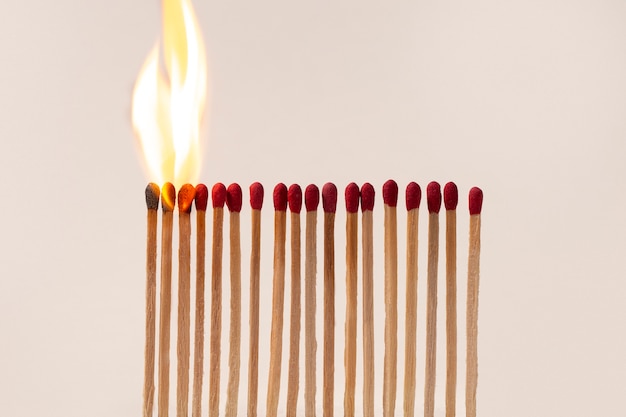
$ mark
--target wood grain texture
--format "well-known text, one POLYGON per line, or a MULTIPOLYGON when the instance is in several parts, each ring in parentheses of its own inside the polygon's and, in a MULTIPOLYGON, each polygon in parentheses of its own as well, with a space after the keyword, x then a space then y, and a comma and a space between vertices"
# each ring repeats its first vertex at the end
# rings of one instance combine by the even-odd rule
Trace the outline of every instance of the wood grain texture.
POLYGON ((240 373, 240 366, 241 324, 241 256, 240 233, 240 213, 232 211, 229 216, 230 232, 230 286, 231 290, 230 307, 230 339, 229 362, 229 375, 227 393, 225 417, 237 417, 240 373))
POLYGON ((446 213, 446 417, 455 417, 456 411, 457 358, 457 286, 456 282, 457 278, 457 253, 456 249, 457 245, 456 236, 456 210, 447 210, 446 213))
POLYGON ((426 350, 424 400, 424 417, 434 417, 435 385, 436 379, 437 315, 437 289, 438 257, 439 235, 439 213, 429 213, 428 240, 427 292, 426 343, 426 350))
POLYGON ((205 275, 206 243, 206 211, 198 210, 196 217, 196 278, 195 311, 194 350, 194 363, 193 374, 192 397, 192 417, 201 417, 202 388, 203 380, 204 353, 205 295, 205 275))
POLYGON ((396 207, 391 206, 384 204, 384 234, 385 262, 384 266, 385 274, 385 345, 383 391, 383 417, 393 417, 395 412, 396 391, 397 377, 397 211, 396 207))
POLYGON ((251 245, 250 268, 250 303, 249 322, 250 330, 248 376, 248 395, 247 416, 252 417, 257 417, 258 387, 258 359, 259 337, 259 329, 260 265, 260 251, 261 245, 260 241, 261 231, 261 210, 253 209, 251 215, 251 245))
POLYGON ((178 267, 179 271, 178 280, 178 291, 177 360, 177 417, 187 417, 189 405, 189 371, 190 349, 190 290, 191 252, 190 247, 191 241, 191 235, 190 212, 179 211, 179 256, 178 267))
POLYGON ((163 211, 162 220, 161 261, 161 281, 160 304, 159 335, 159 354, 158 413, 158 417, 167 417, 169 412, 169 382, 170 352, 170 331, 171 309, 171 281, 172 259, 172 239, 173 217, 172 211, 163 211))
POLYGON ((291 301, 290 314, 291 318, 290 325, 290 348, 288 368, 288 379, 287 394, 286 417, 295 417, 297 413, 297 402, 299 387, 299 352, 300 338, 301 316, 301 246, 300 213, 291 212, 291 225, 290 229, 291 233, 290 245, 291 249, 291 301))
POLYGON ((344 357, 345 377, 344 400, 344 417, 353 417, 355 414, 355 405, 356 365, 357 343, 357 306, 358 284, 357 280, 358 258, 358 213, 352 213, 348 212, 346 216, 346 308, 345 331, 345 344, 344 357))
POLYGON ((222 266, 223 244, 223 213, 224 209, 221 207, 214 207, 213 212, 212 260, 211 283, 211 319, 209 370, 209 417, 219 417, 220 378, 221 336, 222 310, 222 266))
POLYGON ((407 211, 406 254, 406 308, 405 331, 405 363, 404 386, 404 413, 405 417, 414 417, 416 386, 416 362, 417 306, 418 300, 417 295, 418 273, 418 230, 419 210, 417 208, 407 211))
POLYGON ((315 417, 316 413, 316 353, 317 349, 316 332, 316 286, 317 264, 317 211, 308 211, 306 214, 305 247, 305 389, 304 393, 305 407, 305 417, 315 417))
POLYGON ((332 417, 334 414, 334 353, 335 339, 334 335, 335 319, 335 262, 334 233, 335 213, 331 212, 325 212, 324 216, 324 326, 323 373, 323 417, 332 417))
POLYGON ((481 223, 481 214, 470 215, 469 251, 468 260, 467 314, 466 315, 467 339, 466 386, 466 413, 467 417, 476 417, 476 397, 478 377, 478 312, 479 290, 480 266, 480 257, 481 239, 480 235, 481 223))
POLYGON ((146 311, 145 332, 146 338, 145 342, 144 363, 143 413, 143 417, 152 417, 153 413, 155 382, 154 384, 155 353, 156 331, 156 274, 157 252, 157 231, 158 211, 155 209, 147 209, 147 238, 146 261, 146 311))
POLYGON ((362 267, 363 273, 363 417, 374 417, 375 363, 374 344, 375 346, 374 321, 373 257, 373 214, 371 210, 362 212, 362 248, 363 253, 362 257, 363 261, 362 267))

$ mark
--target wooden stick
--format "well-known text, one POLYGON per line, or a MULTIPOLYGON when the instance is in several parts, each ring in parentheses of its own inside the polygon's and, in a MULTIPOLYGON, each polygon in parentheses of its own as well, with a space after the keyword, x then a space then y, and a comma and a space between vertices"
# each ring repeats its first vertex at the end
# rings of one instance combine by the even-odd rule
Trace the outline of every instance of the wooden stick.
POLYGON ((300 214, 302 203, 302 189, 296 184, 289 186, 288 195, 288 201, 291 214, 291 303, 290 313, 291 315, 290 330, 290 348, 288 378, 287 394, 286 417, 295 417, 297 410, 297 401, 299 386, 299 355, 300 333, 301 307, 301 247, 300 214))
POLYGON ((346 188, 345 193, 346 209, 347 213, 346 218, 346 309, 344 361, 345 371, 344 412, 344 416, 351 417, 355 416, 355 404, 354 400, 356 380, 357 311, 357 291, 358 247, 358 211, 360 194, 359 187, 354 183, 350 183, 346 188))
POLYGON ((374 308, 373 269, 373 211, 375 195, 374 187, 370 183, 365 183, 361 189, 362 227, 363 265, 362 263, 363 277, 363 417, 374 417, 374 390, 375 386, 374 353, 374 308))
POLYGON ((143 402, 143 417, 152 417, 153 412, 154 394, 155 339, 156 297, 156 269, 157 247, 157 224, 158 206, 160 195, 160 189, 156 184, 150 183, 146 188, 145 193, 147 209, 147 239, 146 262, 146 316, 145 331, 146 335, 145 350, 143 402))
POLYGON ((287 187, 281 183, 275 187, 274 192, 275 220, 274 225, 274 257, 273 268, 274 272, 273 281, 273 301, 270 347, 270 357, 266 413, 266 417, 276 417, 280 387, 280 379, 282 352, 283 314, 284 307, 285 265, 286 216, 287 200, 287 187))
POLYGON ((430 182, 427 188, 427 199, 429 214, 428 243, 427 297, 426 338, 425 388, 424 395, 424 417, 434 417, 434 405, 436 372, 436 352, 437 294, 437 279, 438 257, 439 235, 439 212, 441 204, 441 196, 440 185, 435 182, 430 182))
POLYGON ((210 361, 209 378, 209 417, 219 417, 220 376, 221 336, 222 294, 222 265, 223 243, 223 209, 226 197, 226 187, 222 184, 217 182, 212 189, 213 217, 212 260, 211 305, 210 361))
POLYGON ((242 205, 242 191, 240 186, 234 183, 229 186, 227 192, 227 205, 230 212, 230 266, 231 296, 230 307, 231 311, 230 332, 229 375, 225 416, 228 417, 236 417, 238 409, 239 379, 240 373, 240 353, 241 321, 241 258, 240 235, 240 213, 242 205))
POLYGON ((196 206, 196 229, 196 296, 195 319, 194 348, 194 363, 193 378, 192 401, 192 417, 201 417, 202 386, 203 380, 204 346, 204 336, 205 286, 205 263, 206 241, 206 210, 208 198, 208 191, 206 185, 200 183, 196 188, 195 202, 196 206))
POLYGON ((306 221, 305 266, 305 390, 304 394, 305 406, 305 417, 315 417, 316 411, 315 396, 316 398, 316 350, 317 346, 315 329, 316 291, 317 241, 317 210, 319 202, 319 188, 311 183, 305 190, 306 221))
POLYGON ((383 187, 384 213, 384 233, 385 261, 384 265, 385 275, 385 346, 383 392, 383 417, 394 417, 395 407, 397 375, 397 216, 396 211, 398 187, 394 180, 388 180, 383 187))
POLYGON ((249 354, 248 383, 248 404, 247 413, 248 417, 257 417, 258 387, 258 357, 259 335, 259 306, 260 258, 261 213, 263 201, 264 193, 263 185, 255 181, 250 187, 251 221, 251 246, 250 269, 250 306, 249 321, 250 331, 249 354))
POLYGON ((467 351, 466 374, 466 413, 467 417, 476 417, 476 397, 478 373, 478 354, 477 350, 478 330, 478 306, 480 267, 480 249, 481 243, 480 236, 483 193, 479 188, 475 187, 470 190, 469 197, 470 224, 469 243, 468 270, 467 309, 466 323, 467 329, 467 351))
POLYGON ((159 321, 159 370, 158 399, 158 417, 167 417, 169 410, 169 375, 170 341, 171 284, 172 254, 172 241, 173 213, 176 195, 174 187, 171 183, 165 183, 162 189, 162 208, 163 212, 162 221, 161 266, 160 320, 159 321))
POLYGON ((421 190, 418 184, 412 182, 407 185, 406 192, 407 224, 406 263, 406 310, 405 333, 405 364, 404 387, 404 413, 405 417, 414 417, 416 385, 416 344, 417 322, 417 302, 418 266, 418 231, 419 209, 421 198, 421 190))
POLYGON ((189 389, 189 369, 190 347, 190 294, 191 230, 190 213, 195 194, 195 188, 189 184, 185 184, 181 188, 178 195, 179 209, 179 264, 178 301, 177 374, 177 417, 188 417, 189 389))
POLYGON ((323 417, 331 417, 334 415, 334 337, 335 315, 335 276, 334 253, 334 227, 337 197, 337 189, 335 185, 331 183, 327 183, 323 186, 322 193, 322 197, 324 213, 324 349, 323 362, 324 360, 323 375, 323 417))
POLYGON ((456 265, 457 260, 456 251, 456 209, 458 201, 458 189, 454 183, 450 182, 444 186, 444 202, 446 210, 446 417, 455 417, 456 411, 457 353, 457 326, 456 265))

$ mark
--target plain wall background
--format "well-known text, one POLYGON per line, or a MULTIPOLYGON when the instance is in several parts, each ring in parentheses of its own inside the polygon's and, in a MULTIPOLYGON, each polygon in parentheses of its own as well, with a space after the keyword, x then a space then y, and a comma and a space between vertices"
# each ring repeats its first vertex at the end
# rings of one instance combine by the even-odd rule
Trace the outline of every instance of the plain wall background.
MULTIPOLYGON (((348 182, 372 182, 377 188, 377 242, 382 245, 380 185, 390 177, 403 189, 407 182, 456 181, 462 194, 459 210, 459 312, 463 312, 467 222, 466 192, 477 184, 485 191, 481 287, 479 413, 483 417, 620 415, 626 393, 626 273, 625 168, 626 144, 626 3, 619 1, 398 1, 290 2, 284 1, 194 2, 207 45, 211 85, 202 182, 240 182, 245 190, 252 181, 264 182, 268 198, 276 181, 322 184, 332 179, 342 191, 348 182)), ((137 157, 130 122, 130 96, 133 82, 160 29, 160 2, 87 2, 64 0, 5 3, 0 19, 1 76, 0 81, 0 177, 4 197, 0 220, 0 413, 9 416, 139 416, 143 375, 145 226, 144 175, 137 157)), ((343 214, 337 215, 337 338, 343 335, 343 214)), ((264 211, 264 294, 270 299, 272 210, 264 211)), ((343 396, 343 344, 337 343, 335 402, 340 407, 343 396)), ((440 349, 437 392, 438 416, 443 416, 444 368, 440 349)), ((247 317, 244 309, 241 404, 245 404, 247 317)), ((420 298, 425 292, 424 243, 420 243, 420 298)), ((245 289, 248 253, 247 234, 242 239, 245 289)), ((262 362, 259 399, 264 405, 266 374, 262 362)), ((401 415, 403 373, 399 372, 397 415, 401 415)), ((377 332, 382 331, 382 302, 377 300, 377 332)), ((416 411, 422 413, 422 385, 418 386, 416 411)), ((224 303, 228 303, 228 269, 224 271, 224 303)), ((425 237, 427 215, 422 209, 420 237, 425 237)), ((463 378, 459 380, 459 416, 463 406, 463 378)), ((382 292, 382 258, 375 262, 382 292)), ((223 342, 227 347, 228 316, 224 315, 223 342)), ((417 348, 423 353, 424 335, 420 329, 417 348)), ((439 305, 445 300, 441 269, 439 305)), ((418 381, 423 380, 423 358, 418 363, 418 381)), ((249 211, 244 209, 242 227, 247 230, 249 211)), ((403 214, 399 216, 400 242, 403 236, 403 214)), ((268 334, 262 334, 262 349, 267 350, 268 334)), ((382 360, 383 344, 377 344, 377 358, 382 360)), ((419 305, 421 327, 425 303, 419 305)), ((224 385, 228 368, 222 360, 224 385)))

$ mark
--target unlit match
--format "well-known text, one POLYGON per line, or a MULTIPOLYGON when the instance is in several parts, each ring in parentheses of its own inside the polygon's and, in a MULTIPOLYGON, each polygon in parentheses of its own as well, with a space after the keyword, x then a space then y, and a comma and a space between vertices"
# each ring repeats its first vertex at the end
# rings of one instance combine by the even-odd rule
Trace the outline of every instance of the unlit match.
POLYGON ((323 375, 323 417, 332 417, 334 414, 334 356, 335 340, 334 336, 335 316, 335 256, 334 233, 335 214, 337 203, 337 189, 335 185, 331 183, 327 183, 323 186, 322 193, 322 199, 324 214, 324 248, 323 252, 324 260, 324 324, 323 375))
POLYGON ((374 345, 375 345, 374 322, 374 297, 373 274, 373 218, 372 213, 374 208, 375 196, 375 189, 370 183, 364 183, 360 191, 361 199, 362 221, 362 247, 363 301, 363 417, 374 417, 375 413, 374 406, 375 372, 374 368, 375 364, 374 345))
POLYGON ((446 417, 455 417, 456 411, 456 391, 457 369, 457 310, 456 305, 457 301, 456 292, 456 209, 458 202, 458 190, 456 185, 452 182, 448 182, 444 187, 444 203, 446 211, 446 394, 446 417))
POLYGON ((385 254, 384 258, 385 298, 385 345, 383 391, 383 417, 393 417, 395 412, 397 373, 397 256, 397 209, 398 187, 396 181, 390 180, 383 185, 384 219, 384 246, 385 254))
POLYGON ((314 417, 316 406, 316 358, 317 344, 315 330, 316 316, 315 318, 316 304, 317 242, 317 213, 319 202, 319 188, 312 184, 307 186, 305 193, 306 219, 305 242, 305 390, 304 394, 305 406, 305 417, 314 417))

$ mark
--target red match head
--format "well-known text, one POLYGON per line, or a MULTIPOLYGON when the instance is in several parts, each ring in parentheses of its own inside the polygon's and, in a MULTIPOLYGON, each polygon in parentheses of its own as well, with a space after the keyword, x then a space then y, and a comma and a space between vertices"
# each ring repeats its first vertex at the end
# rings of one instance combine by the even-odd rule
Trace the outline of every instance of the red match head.
POLYGON ((316 211, 318 207, 319 203, 319 190, 317 186, 313 184, 311 184, 306 187, 304 200, 305 200, 306 211, 316 211))
POLYGON ((190 184, 185 184, 179 189, 178 198, 178 206, 180 212, 189 213, 191 212, 191 209, 195 195, 195 188, 190 184))
POLYGON ((359 205, 360 191, 358 185, 353 182, 346 187, 345 192, 346 209, 348 213, 357 213, 359 205))
POLYGON ((366 183, 362 185, 360 192, 361 196, 361 206, 362 212, 368 211, 372 211, 374 206, 375 196, 375 189, 370 183, 366 183))
POLYGON ((483 197, 483 193, 481 189, 477 187, 473 187, 469 193, 469 207, 470 215, 476 215, 481 213, 482 207, 483 197))
POLYGON ((302 205, 302 192, 301 187, 297 184, 292 184, 288 190, 288 202, 289 208, 292 213, 300 213, 302 205))
POLYGON ((448 182, 444 187, 444 203, 446 210, 456 210, 458 202, 458 190, 456 184, 452 182, 448 182))
POLYGON ((398 190, 398 186, 395 181, 390 179, 391 180, 386 181, 383 187, 383 200, 384 204, 393 207, 397 207, 398 190))
POLYGON ((145 196, 147 208, 153 210, 157 210, 160 197, 160 190, 158 186, 154 183, 149 183, 145 190, 145 196))
POLYGON ((337 197, 337 188, 333 183, 329 182, 323 186, 322 191, 322 201, 324 212, 329 213, 336 213, 337 197))
POLYGON ((195 203, 197 211, 206 211, 208 199, 208 190, 205 184, 198 184, 195 188, 195 203))
POLYGON ((280 183, 275 186, 273 193, 274 206, 276 211, 286 211, 288 202, 288 190, 285 184, 280 183))
POLYGON ((163 211, 165 212, 169 211, 173 211, 175 206, 176 194, 175 188, 172 183, 168 182, 162 186, 162 191, 161 193, 162 197, 161 202, 163 211))
POLYGON ((223 208, 225 203, 227 191, 225 186, 221 183, 216 183, 212 189, 212 202, 213 208, 223 208))
POLYGON ((410 182, 406 188, 406 207, 408 211, 419 208, 421 201, 421 189, 419 185, 414 182, 410 182))
POLYGON ((250 205, 253 210, 261 210, 263 204, 264 194, 264 189, 261 183, 257 182, 252 183, 249 188, 250 194, 250 205))
POLYGON ((226 202, 229 211, 234 212, 240 212, 242 207, 242 190, 240 186, 236 183, 231 183, 227 189, 226 202))
POLYGON ((433 181, 428 184, 427 189, 427 201, 428 209, 430 213, 439 213, 441 206, 441 200, 442 200, 440 183, 433 181))

